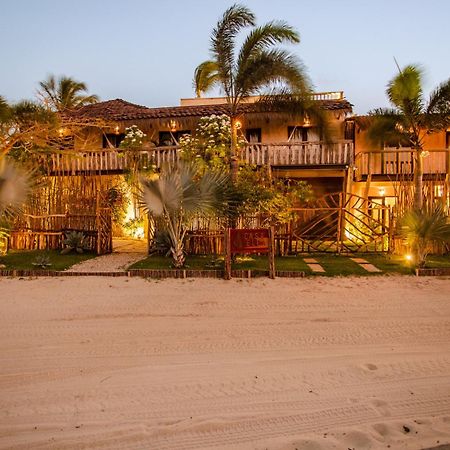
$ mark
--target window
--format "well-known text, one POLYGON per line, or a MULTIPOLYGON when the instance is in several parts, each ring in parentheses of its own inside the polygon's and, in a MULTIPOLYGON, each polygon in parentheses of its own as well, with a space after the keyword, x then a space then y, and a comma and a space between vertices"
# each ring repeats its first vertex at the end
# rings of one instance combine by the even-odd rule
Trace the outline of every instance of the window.
POLYGON ((120 144, 124 139, 125 138, 125 134, 108 134, 108 133, 103 135, 102 149, 103 148, 119 148, 120 144))
POLYGON ((355 137, 355 121, 353 120, 348 120, 345 122, 344 135, 344 139, 346 140, 350 140, 354 141, 355 137))
POLYGON ((308 128, 306 127, 294 126, 289 126, 288 129, 288 141, 304 141, 302 142, 308 141, 308 128))
POLYGON ((260 143, 261 141, 261 137, 262 133, 261 132, 261 128, 249 128, 251 129, 246 129, 245 133, 246 139, 249 143, 260 143))
POLYGON ((159 146, 171 146, 178 145, 178 144, 180 137, 186 134, 190 135, 192 131, 188 130, 184 130, 180 131, 177 131, 173 132, 167 131, 159 132, 159 146))

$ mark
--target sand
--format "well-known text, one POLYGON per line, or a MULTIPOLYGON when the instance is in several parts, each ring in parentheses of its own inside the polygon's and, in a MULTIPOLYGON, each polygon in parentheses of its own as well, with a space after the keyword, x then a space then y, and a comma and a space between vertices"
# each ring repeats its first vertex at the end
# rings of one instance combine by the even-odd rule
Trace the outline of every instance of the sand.
POLYGON ((181 280, 149 281, 133 278, 68 278, 0 279, 0 449, 274 449, 418 449, 450 443, 450 279, 402 277, 252 280, 181 280))

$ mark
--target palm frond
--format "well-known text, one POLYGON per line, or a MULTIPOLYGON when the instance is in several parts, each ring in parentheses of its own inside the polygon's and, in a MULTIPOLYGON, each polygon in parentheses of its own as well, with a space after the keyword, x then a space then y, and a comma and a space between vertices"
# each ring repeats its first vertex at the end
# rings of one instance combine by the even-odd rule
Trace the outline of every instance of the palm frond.
POLYGON ((300 43, 299 33, 286 23, 279 21, 272 21, 262 26, 254 28, 248 35, 241 48, 237 61, 237 68, 244 67, 249 59, 258 54, 261 50, 267 49, 275 44, 287 42, 294 43, 300 43))
POLYGON ((63 111, 67 109, 71 109, 88 104, 96 103, 99 98, 95 95, 87 95, 88 88, 86 84, 75 80, 69 77, 63 76, 57 79, 54 75, 50 75, 47 79, 39 83, 40 89, 38 93, 47 107, 57 111, 63 111))
POLYGON ((407 143, 410 144, 408 126, 405 122, 405 117, 398 111, 394 109, 380 108, 371 111, 364 122, 363 126, 367 131, 367 138, 375 145, 379 145, 388 144, 394 146, 407 143))
POLYGON ((193 84, 195 91, 196 97, 201 97, 202 93, 206 92, 219 82, 218 66, 216 62, 211 60, 207 60, 200 64, 195 70, 193 84))
POLYGON ((228 97, 232 94, 233 86, 233 81, 235 49, 235 39, 237 34, 245 27, 255 25, 255 16, 247 7, 236 4, 226 10, 221 19, 212 33, 211 42, 211 51, 218 66, 218 73, 225 92, 228 97))
POLYGON ((401 110, 406 114, 411 114, 416 115, 421 113, 423 109, 422 86, 423 71, 418 65, 408 65, 399 72, 388 84, 386 92, 390 101, 393 105, 401 110))
POLYGON ((309 79, 303 66, 296 56, 282 49, 274 49, 269 51, 263 50, 249 60, 238 74, 236 78, 237 93, 240 98, 258 93, 277 84, 283 84, 288 87, 293 92, 300 92, 307 93, 311 91, 309 79))
POLYGON ((430 132, 437 130, 445 129, 450 126, 450 79, 440 84, 431 94, 428 103, 424 120, 424 124, 430 132))

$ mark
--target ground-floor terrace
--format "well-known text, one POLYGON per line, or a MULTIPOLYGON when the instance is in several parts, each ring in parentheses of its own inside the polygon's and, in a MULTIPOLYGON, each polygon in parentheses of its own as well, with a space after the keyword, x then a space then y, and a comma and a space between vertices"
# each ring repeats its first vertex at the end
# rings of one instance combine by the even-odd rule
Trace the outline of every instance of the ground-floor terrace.
POLYGON ((395 277, 276 280, 178 280, 154 281, 132 278, 74 278, 0 279, 0 391, 0 448, 15 450, 28 449, 243 449, 408 449, 443 448, 450 443, 450 326, 449 279, 395 277))
MULTIPOLYGON (((298 208, 294 222, 280 226, 276 231, 277 253, 282 254, 317 251, 345 252, 368 251, 392 251, 402 247, 395 240, 395 210, 402 212, 410 205, 412 198, 414 166, 414 152, 406 149, 390 149, 355 154, 351 140, 332 143, 302 142, 288 142, 276 144, 247 144, 240 153, 242 163, 257 167, 270 168, 273 177, 302 180, 311 185, 315 199, 306 208, 298 208)), ((123 192, 124 178, 131 167, 144 171, 151 167, 159 170, 179 160, 179 147, 158 147, 129 152, 113 149, 94 151, 66 151, 49 153, 35 160, 47 176, 47 188, 34 199, 27 211, 28 215, 11 234, 10 248, 24 249, 41 248, 60 248, 67 231, 80 231, 85 234, 87 247, 99 253, 107 253, 113 250, 113 237, 132 236, 151 240, 153 234, 146 215, 139 211, 138 202, 128 188, 128 194, 123 192), (122 226, 118 227, 111 211, 111 198, 124 197, 122 226)), ((431 204, 439 202, 448 207, 450 202, 450 150, 429 150, 424 165, 424 191, 431 204)), ((223 253, 223 226, 199 223, 191 231, 187 248, 189 252, 218 254, 223 253)))

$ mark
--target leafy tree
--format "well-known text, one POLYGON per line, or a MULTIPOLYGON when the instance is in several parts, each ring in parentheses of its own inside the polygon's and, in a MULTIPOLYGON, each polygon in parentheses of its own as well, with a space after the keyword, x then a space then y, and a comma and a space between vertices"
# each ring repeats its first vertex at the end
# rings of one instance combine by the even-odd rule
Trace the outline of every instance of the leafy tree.
POLYGON ((386 91, 387 96, 393 108, 379 108, 369 112, 368 137, 375 143, 382 144, 389 142, 407 143, 415 152, 414 179, 414 208, 421 209, 423 202, 423 158, 428 154, 424 149, 424 139, 428 134, 445 129, 450 126, 450 79, 439 85, 431 94, 428 100, 424 99, 423 88, 423 71, 416 65, 409 65, 399 70, 399 74, 389 81, 386 91))
POLYGON ((318 125, 325 130, 326 121, 324 114, 311 99, 310 83, 303 66, 297 58, 284 49, 277 47, 277 44, 300 42, 299 34, 285 22, 273 21, 261 26, 256 26, 255 15, 246 7, 236 4, 226 10, 211 34, 211 59, 200 64, 195 71, 194 85, 197 96, 215 86, 220 86, 226 96, 232 131, 231 149, 232 175, 235 179, 237 175, 237 137, 236 122, 240 112, 240 106, 247 96, 262 95, 261 108, 268 107, 303 115, 308 114, 311 118, 315 118, 318 125), (247 27, 251 28, 240 49, 235 48, 239 32, 247 27))
POLYGON ((38 90, 38 94, 42 99, 43 103, 50 109, 56 111, 61 112, 89 104, 98 102, 98 97, 95 95, 88 95, 87 93, 88 89, 85 83, 77 81, 72 78, 64 76, 56 79, 54 75, 50 75, 47 79, 39 83, 40 89, 38 90))
POLYGON ((228 216, 239 218, 247 225, 245 222, 257 216, 262 220, 261 225, 265 226, 276 225, 287 223, 295 218, 292 208, 303 205, 314 198, 312 188, 307 182, 294 180, 272 179, 264 168, 259 169, 248 166, 242 166, 239 171, 236 183, 230 187, 232 201, 228 204, 228 216))
POLYGON ((23 152, 27 153, 37 148, 47 148, 51 140, 57 137, 60 124, 58 117, 51 111, 39 104, 26 100, 10 105, 0 97, 0 156, 13 152, 15 157, 21 156, 23 152))
POLYGON ((406 213, 400 223, 400 232, 406 239, 413 251, 415 259, 415 264, 419 267, 424 267, 428 253, 430 249, 430 245, 434 242, 441 243, 450 243, 450 227, 449 218, 445 213, 441 205, 438 205, 431 209, 414 209, 406 213))
POLYGON ((161 218, 164 223, 170 239, 173 264, 175 268, 181 268, 185 265, 184 239, 189 226, 195 216, 209 214, 219 209, 224 199, 224 187, 226 183, 226 176, 217 172, 207 171, 199 175, 194 165, 181 165, 163 170, 158 179, 143 180, 143 189, 142 198, 150 213, 156 218, 161 218))

